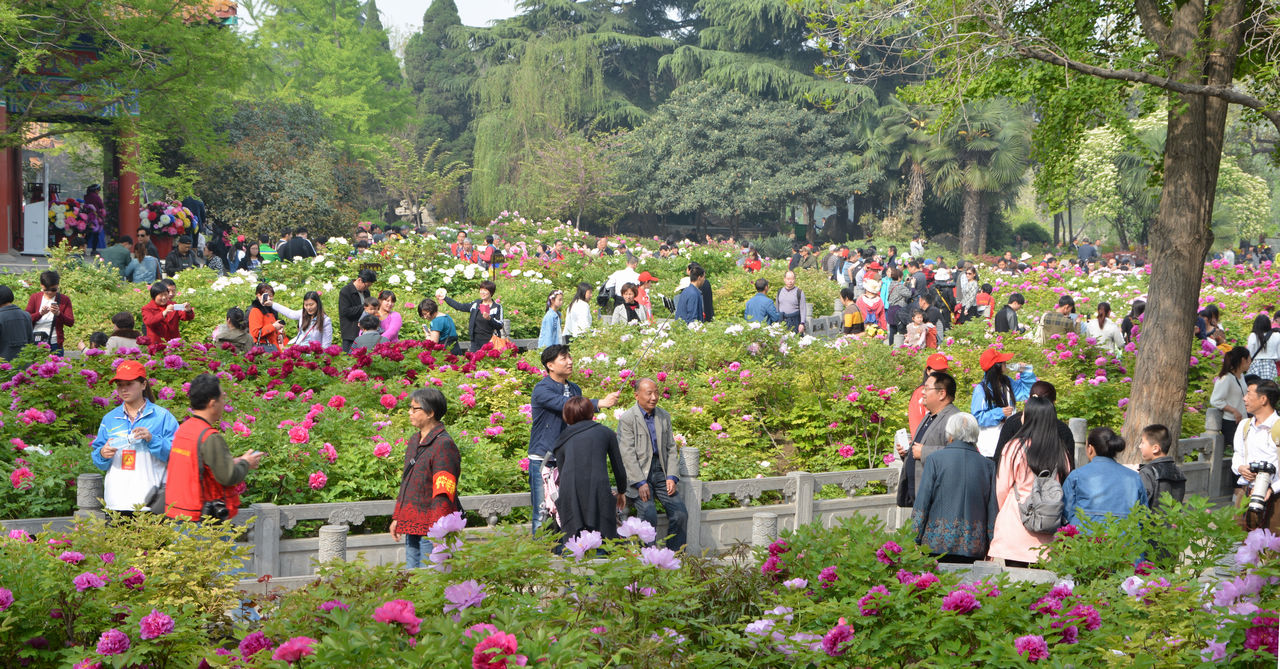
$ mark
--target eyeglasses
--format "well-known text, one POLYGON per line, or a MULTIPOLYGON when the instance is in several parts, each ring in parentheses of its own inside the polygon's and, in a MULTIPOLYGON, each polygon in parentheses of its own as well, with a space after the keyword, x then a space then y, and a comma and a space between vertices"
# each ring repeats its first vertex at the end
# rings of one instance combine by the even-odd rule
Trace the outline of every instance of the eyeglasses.
POLYGON ((415 411, 421 411, 425 413, 425 410, 420 407, 410 405, 407 411, 411 414, 415 411))

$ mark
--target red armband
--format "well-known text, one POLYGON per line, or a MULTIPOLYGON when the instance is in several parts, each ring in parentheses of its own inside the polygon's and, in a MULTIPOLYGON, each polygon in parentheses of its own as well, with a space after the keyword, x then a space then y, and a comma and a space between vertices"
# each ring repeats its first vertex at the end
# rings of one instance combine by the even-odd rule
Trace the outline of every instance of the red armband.
POLYGON ((447 496, 451 499, 456 499, 456 489, 457 481, 455 476, 448 472, 438 472, 433 476, 432 483, 432 497, 443 494, 447 496))

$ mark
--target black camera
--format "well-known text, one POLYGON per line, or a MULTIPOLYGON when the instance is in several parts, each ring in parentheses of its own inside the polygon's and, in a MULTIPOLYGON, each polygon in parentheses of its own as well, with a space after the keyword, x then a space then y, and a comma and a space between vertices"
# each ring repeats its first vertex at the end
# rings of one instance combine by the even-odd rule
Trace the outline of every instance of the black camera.
POLYGON ((202 506, 201 513, 203 520, 215 519, 220 521, 224 521, 228 519, 230 515, 230 510, 222 499, 206 501, 202 506))

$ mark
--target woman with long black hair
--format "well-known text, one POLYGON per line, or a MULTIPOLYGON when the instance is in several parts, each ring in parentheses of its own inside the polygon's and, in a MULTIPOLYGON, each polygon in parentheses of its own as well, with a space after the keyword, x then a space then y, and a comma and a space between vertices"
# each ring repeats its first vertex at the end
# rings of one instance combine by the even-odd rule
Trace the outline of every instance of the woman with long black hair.
POLYGON ((1145 300, 1136 300, 1132 303, 1130 313, 1122 320, 1121 329, 1125 344, 1133 342, 1133 329, 1140 324, 1142 315, 1144 314, 1146 306, 1145 300))
POLYGON ((996 474, 996 500, 999 507, 989 553, 990 557, 1004 560, 1007 566, 1025 566, 1039 561, 1039 548, 1053 538, 1051 534, 1040 534, 1029 531, 1022 523, 1019 500, 1025 500, 1031 494, 1037 474, 1050 471, 1061 483, 1071 470, 1058 430, 1055 407, 1047 398, 1029 397, 1023 410, 1022 427, 1002 451, 996 474))
POLYGON ((325 313, 320 294, 315 291, 310 291, 304 294, 302 310, 295 310, 273 302, 272 307, 281 315, 297 322, 298 333, 291 343, 296 346, 304 346, 313 343, 318 343, 323 346, 327 346, 332 343, 333 325, 331 319, 325 313))
POLYGON ((592 321, 592 315, 591 300, 593 292, 592 284, 585 282, 580 282, 577 287, 574 299, 570 303, 564 323, 564 332, 567 342, 586 333, 591 329, 592 321))
POLYGON ((1017 402, 1026 400, 1030 394, 1031 387, 1037 380, 1030 364, 1017 366, 1014 378, 1009 378, 1005 372, 1005 363, 1013 358, 1013 354, 989 349, 981 354, 979 362, 984 372, 983 380, 974 386, 970 410, 977 420, 981 430, 978 443, 979 450, 985 457, 992 457, 997 446, 1000 429, 1004 421, 1017 411, 1017 402))
POLYGON ((1215 380, 1209 405, 1222 411, 1222 423, 1221 432, 1226 443, 1232 444, 1238 423, 1246 419, 1246 410, 1243 398, 1248 389, 1242 377, 1251 364, 1251 357, 1247 348, 1236 346, 1224 356, 1223 362, 1218 376, 1215 380))
POLYGON ((1277 378, 1277 360, 1280 360, 1280 337, 1276 337, 1271 318, 1265 314, 1260 314, 1255 317, 1250 335, 1247 340, 1247 349, 1252 359, 1252 363, 1247 372, 1263 379, 1273 380, 1277 378))

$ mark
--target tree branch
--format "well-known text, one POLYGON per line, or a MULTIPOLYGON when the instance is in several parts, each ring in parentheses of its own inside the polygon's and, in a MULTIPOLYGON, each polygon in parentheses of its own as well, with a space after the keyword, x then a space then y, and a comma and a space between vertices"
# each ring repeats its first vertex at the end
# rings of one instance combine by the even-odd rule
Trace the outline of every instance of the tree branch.
POLYGON ((1166 48, 1169 36, 1169 26, 1160 15, 1152 0, 1134 0, 1135 9, 1140 18, 1142 26, 1148 37, 1156 46, 1161 56, 1165 58, 1171 57, 1166 48))
POLYGON ((1255 110, 1274 124, 1280 130, 1280 111, 1268 108, 1265 102, 1229 86, 1193 84, 1134 70, 1104 68, 1073 60, 1042 49, 1026 46, 1016 46, 1016 52, 1021 56, 1074 70, 1078 72, 1103 79, 1127 81, 1146 84, 1181 94, 1214 97, 1255 110))

